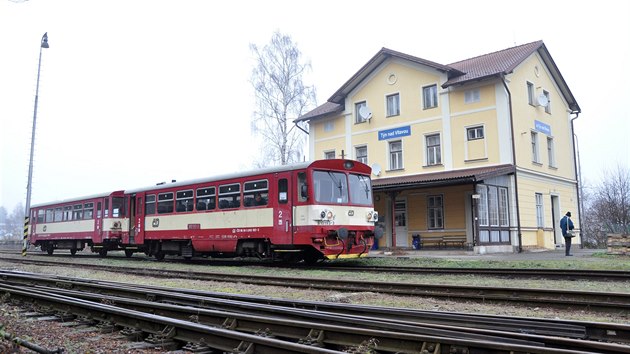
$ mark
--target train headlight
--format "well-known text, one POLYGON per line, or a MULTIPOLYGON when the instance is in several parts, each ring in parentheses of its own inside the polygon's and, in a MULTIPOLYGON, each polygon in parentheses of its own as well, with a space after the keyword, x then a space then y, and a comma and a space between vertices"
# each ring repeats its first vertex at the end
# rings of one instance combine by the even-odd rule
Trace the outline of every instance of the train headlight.
POLYGON ((325 219, 326 215, 326 211, 324 209, 322 212, 321 210, 320 217, 321 219, 325 219))
POLYGON ((329 219, 329 220, 334 218, 334 216, 333 212, 329 210, 326 215, 326 218, 329 219))
POLYGON ((371 211, 367 213, 367 221, 370 222, 374 222, 378 221, 378 212, 376 211, 371 211))

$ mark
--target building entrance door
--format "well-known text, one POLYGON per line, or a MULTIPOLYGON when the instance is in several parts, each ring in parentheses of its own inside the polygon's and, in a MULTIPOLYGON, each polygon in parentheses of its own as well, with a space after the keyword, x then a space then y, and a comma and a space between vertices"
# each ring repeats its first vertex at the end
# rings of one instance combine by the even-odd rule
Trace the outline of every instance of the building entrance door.
POLYGON ((406 199, 398 199, 395 201, 394 214, 394 221, 396 237, 396 247, 408 247, 408 233, 406 211, 406 199))

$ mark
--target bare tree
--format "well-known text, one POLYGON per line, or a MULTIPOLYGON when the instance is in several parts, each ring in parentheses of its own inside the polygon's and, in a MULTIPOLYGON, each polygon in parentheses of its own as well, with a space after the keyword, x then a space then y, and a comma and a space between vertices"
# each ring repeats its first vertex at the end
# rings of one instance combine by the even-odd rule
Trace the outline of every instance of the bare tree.
POLYGON ((587 205, 585 212, 584 219, 586 235, 588 240, 595 245, 603 247, 606 243, 606 237, 607 233, 630 233, 630 169, 622 166, 618 166, 615 170, 604 172, 604 178, 600 185, 594 188, 593 192, 586 195, 584 201, 587 205))
POLYGON ((315 91, 314 87, 305 85, 303 81, 304 74, 311 69, 310 63, 301 61, 301 53, 296 44, 292 40, 290 36, 275 32, 268 44, 261 48, 254 44, 250 44, 250 49, 255 57, 256 65, 252 71, 251 83, 254 88, 257 108, 254 113, 252 121, 252 132, 261 137, 264 143, 258 164, 260 166, 292 163, 302 160, 302 150, 306 135, 294 126, 293 121, 316 105, 315 91))

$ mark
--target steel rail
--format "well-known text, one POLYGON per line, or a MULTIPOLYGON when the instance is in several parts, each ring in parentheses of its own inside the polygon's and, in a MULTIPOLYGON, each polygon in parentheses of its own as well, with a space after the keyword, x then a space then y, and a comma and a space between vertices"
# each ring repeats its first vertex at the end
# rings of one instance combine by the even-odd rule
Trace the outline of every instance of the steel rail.
MULTIPOLYGON (((5 272, 0 274, 1 278, 8 282, 39 284, 59 287, 62 293, 68 289, 74 289, 111 295, 191 306, 260 314, 265 315, 279 314, 300 320, 313 320, 325 314, 322 321, 333 324, 347 324, 347 319, 353 323, 378 329, 402 330, 400 326, 388 327, 389 324, 462 331, 481 335, 502 336, 524 340, 543 342, 547 345, 566 347, 573 345, 570 341, 559 340, 553 337, 577 338, 583 340, 630 343, 630 326, 618 324, 538 319, 512 318, 485 315, 448 313, 391 308, 379 308, 357 305, 345 305, 322 302, 290 300, 182 289, 177 289, 104 281, 88 281, 76 278, 5 272), (379 321, 379 325, 365 323, 365 320, 379 321), (501 332, 515 332, 508 334, 501 332)), ((406 328, 407 332, 427 334, 414 328, 406 328)), ((581 346, 588 346, 581 341, 581 346)), ((594 348, 602 349, 595 344, 594 348)), ((624 347, 624 352, 630 348, 624 347)), ((445 336, 450 334, 438 333, 445 336)))
MULTIPOLYGON (((275 267, 284 269, 317 270, 375 273, 429 274, 481 275, 515 278, 558 279, 579 279, 605 281, 609 280, 620 281, 630 281, 630 271, 616 270, 572 269, 546 268, 525 269, 515 268, 470 268, 436 267, 392 266, 348 265, 348 263, 357 263, 351 260, 323 263, 316 266, 263 261, 252 261, 209 259, 198 259, 184 260, 167 258, 161 262, 170 263, 182 263, 199 265, 224 266, 250 266, 275 267)), ((117 259, 129 261, 147 261, 147 258, 128 258, 124 256, 108 256, 108 259, 117 259)), ((81 258, 92 259, 97 257, 93 255, 77 255, 73 256, 69 254, 54 255, 58 257, 81 258)), ((52 257, 46 254, 28 253, 33 256, 52 257)), ((19 255, 15 252, 0 251, 0 253, 14 254, 19 255)), ((361 262, 366 262, 365 258, 361 262)))
POLYGON ((249 352, 270 354, 277 353, 339 353, 339 351, 330 350, 307 345, 289 342, 267 337, 238 332, 230 329, 213 327, 191 322, 141 312, 101 303, 77 299, 57 294, 50 295, 32 288, 0 284, 0 291, 8 294, 12 297, 24 302, 36 302, 36 306, 48 306, 63 312, 70 313, 100 321, 112 322, 124 327, 140 328, 144 331, 178 341, 194 343, 202 343, 212 348, 226 351, 249 352), (235 348, 244 348, 244 350, 235 350, 235 348))
MULTIPOLYGON (((355 326, 345 327, 304 322, 293 321, 289 323, 293 329, 300 329, 303 342, 315 346, 332 345, 336 348, 344 348, 348 346, 357 346, 368 341, 376 343, 379 352, 411 353, 422 352, 427 349, 436 353, 442 352, 509 353, 517 352, 538 353, 594 353, 617 352, 622 351, 593 351, 580 349, 576 350, 540 347, 540 345, 529 345, 491 341, 449 338, 364 329, 355 326)), ((170 317, 177 316, 176 309, 183 312, 180 316, 195 317, 195 321, 203 322, 209 320, 209 314, 217 311, 199 309, 176 305, 160 304, 144 301, 147 307, 147 311, 155 311, 159 315, 147 315, 161 322, 168 318, 170 324, 178 323, 177 327, 168 331, 174 334, 170 337, 176 339, 184 324, 203 326, 207 328, 216 328, 170 317)), ((265 336, 290 337, 291 332, 285 332, 276 324, 281 320, 269 318, 263 318, 265 327, 261 328, 259 323, 253 320, 254 317, 236 313, 228 314, 224 312, 218 316, 223 320, 211 324, 225 326, 232 330, 240 329, 261 334, 265 336)), ((122 303, 127 303, 128 307, 142 306, 138 300, 130 304, 131 300, 105 297, 102 299, 115 301, 117 306, 105 305, 107 313, 114 311, 132 314, 137 327, 138 311, 117 307, 122 303)), ((29 294, 41 300, 41 296, 62 298, 67 300, 72 298, 60 295, 52 296, 31 288, 26 291, 6 285, 0 288, 14 295, 16 291, 22 292, 22 296, 29 294)), ((89 303, 95 306, 104 306, 96 302, 75 299, 72 305, 89 303)), ((68 312, 75 312, 68 309, 68 302, 63 302, 62 310, 68 312)), ((186 338, 186 342, 199 342, 190 339, 186 338)), ((257 348, 253 351, 264 353, 257 348)), ((299 350, 298 352, 316 352, 299 350)), ((93 295, 97 300, 99 295, 93 295)))
POLYGON ((182 279, 192 279, 210 281, 237 282, 268 286, 296 287, 303 288, 348 291, 368 291, 398 295, 421 296, 437 298, 474 300, 482 302, 514 302, 544 306, 566 307, 602 311, 611 311, 621 314, 630 314, 630 294, 615 292, 600 292, 533 288, 466 286, 460 285, 444 285, 413 283, 374 282, 350 280, 305 278, 301 277, 279 277, 259 275, 244 275, 210 272, 197 272, 110 266, 106 266, 84 263, 78 263, 66 264, 48 261, 28 260, 22 260, 17 261, 23 263, 46 265, 68 266, 146 276, 161 277, 167 276, 182 279))

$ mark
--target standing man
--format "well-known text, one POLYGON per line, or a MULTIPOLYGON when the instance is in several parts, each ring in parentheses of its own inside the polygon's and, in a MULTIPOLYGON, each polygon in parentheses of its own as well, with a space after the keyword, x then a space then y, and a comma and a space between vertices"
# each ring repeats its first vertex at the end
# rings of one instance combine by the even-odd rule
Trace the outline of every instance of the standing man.
POLYGON ((564 217, 560 221, 560 225, 562 232, 562 234, 565 240, 565 256, 574 256, 570 252, 571 244, 571 240, 574 236, 572 232, 574 228, 574 224, 570 218, 571 216, 571 212, 567 212, 564 217))

